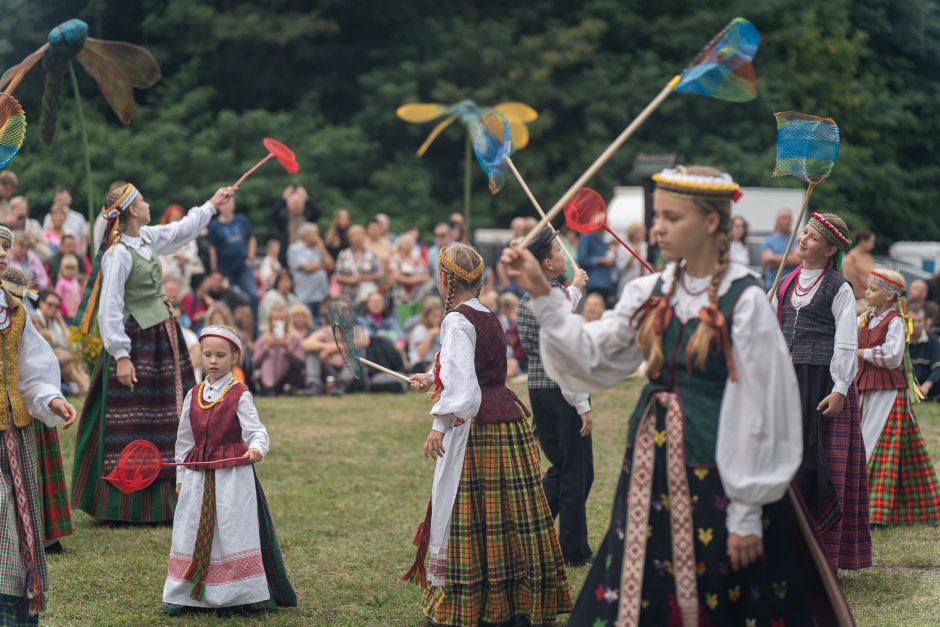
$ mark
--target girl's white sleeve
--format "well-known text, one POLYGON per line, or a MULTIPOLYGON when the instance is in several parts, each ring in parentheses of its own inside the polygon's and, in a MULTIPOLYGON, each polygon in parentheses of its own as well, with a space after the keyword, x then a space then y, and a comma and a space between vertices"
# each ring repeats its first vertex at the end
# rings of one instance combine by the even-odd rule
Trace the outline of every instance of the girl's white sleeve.
POLYGON ((124 245, 114 244, 103 256, 101 266, 102 281, 98 312, 99 328, 105 350, 116 360, 130 356, 131 342, 125 331, 124 324, 124 296, 125 286, 131 270, 132 260, 129 252, 124 245))
POLYGON ((216 212, 216 208, 208 201, 201 206, 192 208, 181 220, 164 225, 146 226, 140 229, 142 236, 153 245, 159 255, 172 254, 194 239, 202 229, 206 227, 216 212))
POLYGON ((476 375, 475 367, 476 333, 474 328, 467 318, 458 312, 453 311, 445 316, 441 326, 440 375, 443 388, 439 398, 429 413, 435 417, 432 429, 445 434, 457 418, 467 421, 471 420, 478 412, 481 401, 481 392, 476 375))
POLYGON ((615 309, 606 311, 600 320, 586 323, 581 317, 573 313, 569 303, 560 290, 552 290, 545 296, 532 300, 529 306, 540 323, 539 350, 544 368, 551 379, 569 391, 588 393, 612 387, 634 372, 643 360, 643 356, 636 344, 632 317, 649 298, 659 277, 659 273, 634 279, 624 289, 615 309))
POLYGON ((268 453, 270 443, 268 434, 265 427, 261 422, 251 393, 247 391, 240 396, 237 407, 237 415, 242 431, 242 438, 248 448, 254 448, 260 451, 263 456, 268 453))
POLYGON ((20 391, 30 415, 50 427, 54 427, 63 420, 48 408, 55 398, 65 399, 60 389, 61 381, 60 368, 52 349, 35 328, 31 320, 27 317, 19 351, 18 362, 20 391))
POLYGON ((841 286, 834 299, 831 309, 836 325, 833 355, 830 365, 830 375, 834 383, 832 391, 846 395, 849 387, 855 377, 858 367, 857 347, 858 343, 858 332, 856 310, 856 302, 851 285, 847 282, 841 286))
POLYGON ((880 368, 893 369, 900 367, 904 360, 906 349, 906 338, 905 323, 903 319, 899 317, 891 320, 889 324, 886 340, 882 345, 864 349, 862 358, 880 368))
MULTIPOLYGON (((199 388, 192 388, 187 394, 183 402, 178 428, 175 449, 175 461, 178 463, 183 462, 188 454, 192 449, 194 445, 194 436, 192 430, 190 418, 190 410, 193 392, 199 388)), ((176 483, 182 483, 183 476, 187 469, 181 465, 176 467, 176 483)))
POLYGON ((727 380, 720 411, 716 456, 716 463, 729 503, 726 514, 727 531, 742 535, 762 536, 761 507, 781 499, 801 463, 803 438, 799 388, 789 354, 775 314, 761 288, 754 286, 747 288, 741 295, 733 313, 732 330, 733 352, 737 381, 727 380))

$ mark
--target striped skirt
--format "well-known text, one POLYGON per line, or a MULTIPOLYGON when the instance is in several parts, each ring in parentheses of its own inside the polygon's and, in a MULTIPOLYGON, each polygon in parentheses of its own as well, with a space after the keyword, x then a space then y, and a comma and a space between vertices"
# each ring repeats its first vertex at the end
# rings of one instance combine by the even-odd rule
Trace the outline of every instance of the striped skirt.
POLYGON ((532 625, 554 621, 559 613, 569 612, 573 604, 552 517, 540 483, 539 456, 528 422, 519 420, 483 425, 474 424, 471 429, 452 515, 448 542, 445 585, 426 588, 423 597, 424 613, 434 625, 477 625, 481 623, 505 623, 516 617, 527 617, 532 625))
POLYGON ((127 495, 100 478, 113 470, 123 448, 134 439, 147 439, 158 447, 163 462, 172 462, 182 401, 186 391, 194 386, 194 375, 179 325, 173 318, 148 329, 142 330, 132 318, 124 325, 131 342, 131 360, 135 368, 137 380, 133 391, 117 382, 115 362, 105 350, 101 352, 79 421, 73 470, 72 507, 86 512, 97 519, 138 523, 167 521, 172 519, 175 506, 175 468, 167 466, 149 488, 127 495))
POLYGON ((880 525, 893 525, 940 521, 940 498, 936 473, 913 413, 906 390, 901 390, 898 394, 868 465, 870 513, 871 524, 880 525))
POLYGON ((34 420, 33 424, 38 458, 37 468, 39 489, 41 500, 43 522, 44 540, 49 541, 69 535, 74 533, 71 517, 68 494, 57 433, 57 429, 48 427, 38 420, 34 420))

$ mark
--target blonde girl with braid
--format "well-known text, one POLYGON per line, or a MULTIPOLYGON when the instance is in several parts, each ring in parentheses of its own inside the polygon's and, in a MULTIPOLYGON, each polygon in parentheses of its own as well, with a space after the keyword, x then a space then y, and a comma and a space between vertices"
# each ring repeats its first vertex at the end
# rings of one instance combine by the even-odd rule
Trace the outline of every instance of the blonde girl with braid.
POLYGON ((568 623, 582 625, 674 625, 813 624, 810 607, 817 611, 816 620, 825 625, 833 612, 826 599, 811 605, 809 595, 827 587, 839 595, 839 585, 828 568, 803 571, 815 539, 798 534, 792 516, 802 516, 784 497, 801 461, 802 442, 798 387, 783 339, 758 277, 744 266, 730 262, 731 205, 741 192, 728 174, 706 166, 678 167, 655 174, 653 233, 668 264, 662 272, 637 278, 626 285, 616 307, 590 323, 570 311, 560 290, 551 290, 534 255, 515 246, 502 253, 509 275, 532 296, 530 307, 540 324, 540 355, 548 376, 572 391, 592 393, 617 385, 646 360, 649 380, 628 423, 627 446, 609 527, 568 623))
POLYGON ((413 565, 403 578, 423 587, 423 612, 430 625, 522 625, 550 623, 571 609, 571 597, 553 520, 540 483, 539 454, 527 419, 530 413, 506 384, 506 339, 500 319, 478 301, 484 273, 484 259, 469 245, 457 243, 442 247, 438 257, 438 289, 445 297, 446 314, 441 326, 441 348, 431 372, 413 377, 412 387, 419 392, 434 387, 433 425, 424 445, 424 456, 436 461, 431 497, 414 541, 418 548, 413 565))

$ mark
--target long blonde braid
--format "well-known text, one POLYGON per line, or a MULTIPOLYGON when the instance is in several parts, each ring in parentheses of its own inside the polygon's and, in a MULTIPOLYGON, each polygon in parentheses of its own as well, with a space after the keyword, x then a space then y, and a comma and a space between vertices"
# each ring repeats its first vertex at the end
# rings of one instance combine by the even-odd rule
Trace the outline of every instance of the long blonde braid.
POLYGON ((665 301, 656 301, 644 316, 638 330, 637 337, 637 344, 645 356, 650 374, 660 372, 664 364, 664 358, 662 342, 662 336, 668 323, 666 310, 680 282, 683 269, 678 261, 673 264, 673 279, 665 296, 661 297, 665 301), (663 306, 658 306, 660 302, 665 302, 663 306))

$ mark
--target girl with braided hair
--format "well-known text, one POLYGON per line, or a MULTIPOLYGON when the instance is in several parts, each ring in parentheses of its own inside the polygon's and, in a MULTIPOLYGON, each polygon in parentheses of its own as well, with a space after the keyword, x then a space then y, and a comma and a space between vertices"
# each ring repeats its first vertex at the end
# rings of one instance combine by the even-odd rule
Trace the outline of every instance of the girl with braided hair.
POLYGON ((810 218, 798 237, 795 253, 802 261, 797 269, 782 280, 773 302, 797 376, 803 420, 803 460, 794 482, 811 514, 833 569, 857 569, 871 567, 872 561, 867 478, 858 391, 854 382, 857 365, 856 303, 852 286, 840 273, 842 257, 850 244, 848 228, 843 220, 834 214, 810 213, 810 218))
POLYGON ((730 260, 731 205, 740 188, 728 175, 709 167, 678 167, 655 174, 653 229, 668 265, 663 272, 640 277, 627 284, 615 308, 588 324, 570 310, 561 291, 551 289, 534 255, 515 246, 505 251, 502 260, 517 283, 532 295, 531 308, 540 323, 540 353, 546 373, 561 385, 578 392, 593 392, 619 384, 646 358, 649 380, 629 421, 626 452, 608 529, 568 623, 580 625, 801 625, 834 623, 834 610, 827 598, 811 605, 811 592, 842 593, 828 568, 816 568, 808 553, 819 549, 812 534, 799 534, 795 523, 806 519, 783 498, 801 460, 802 443, 798 388, 781 333, 756 275, 730 260))
POLYGON ((438 289, 445 297, 445 317, 441 326, 441 347, 431 373, 414 376, 412 387, 421 392, 434 385, 433 427, 424 445, 425 456, 436 460, 431 499, 415 539, 418 550, 413 566, 403 578, 424 587, 423 608, 429 624, 478 626, 483 624, 522 625, 552 623, 558 614, 570 611, 571 596, 552 517, 540 483, 539 456, 527 419, 529 411, 506 385, 506 338, 499 318, 478 301, 484 270, 483 258, 470 246, 457 243, 442 248, 438 257, 438 289))
POLYGON ((149 488, 126 495, 102 478, 114 468, 125 445, 135 439, 148 439, 160 449, 162 461, 172 462, 178 422, 185 392, 196 383, 182 333, 163 292, 162 271, 159 255, 171 254, 196 237, 216 213, 216 208, 235 193, 229 188, 218 189, 211 199, 188 213, 183 219, 164 225, 150 226, 150 205, 135 186, 120 180, 109 187, 102 213, 108 221, 103 241, 75 322, 85 334, 98 329, 105 349, 100 352, 78 426, 72 484, 72 505, 97 519, 142 523, 172 520, 176 499, 173 467, 166 467, 149 488))
POLYGON ((858 373, 856 379, 861 398, 861 424, 868 464, 868 471, 871 523, 875 525, 893 525, 940 521, 940 494, 935 469, 922 437, 913 412, 913 402, 923 398, 916 386, 908 353, 912 324, 906 312, 906 285, 903 276, 894 270, 877 267, 870 271, 864 298, 870 308, 859 319, 858 373))

